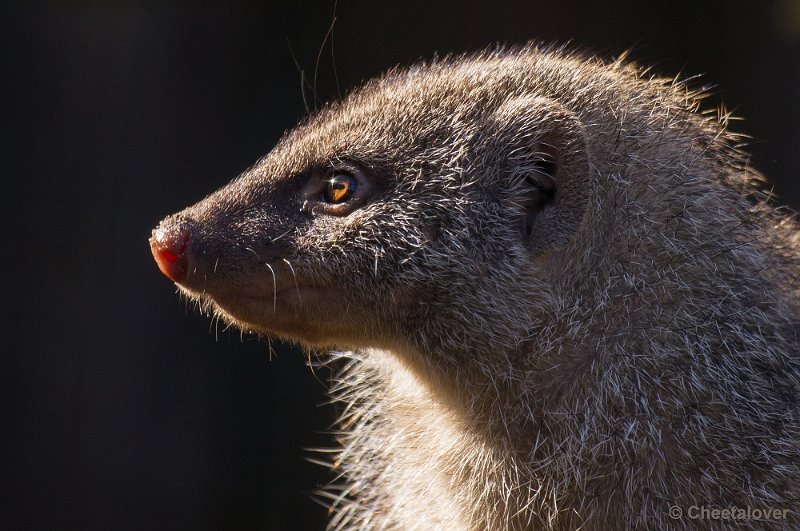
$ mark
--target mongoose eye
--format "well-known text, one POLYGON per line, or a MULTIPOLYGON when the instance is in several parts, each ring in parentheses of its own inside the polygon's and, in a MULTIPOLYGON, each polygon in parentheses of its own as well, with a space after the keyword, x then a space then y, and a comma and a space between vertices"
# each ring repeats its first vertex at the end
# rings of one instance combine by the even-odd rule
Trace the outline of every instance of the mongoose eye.
POLYGON ((338 160, 336 166, 330 165, 317 167, 312 169, 302 192, 304 200, 302 208, 308 214, 344 217, 356 210, 370 197, 374 188, 370 177, 364 171, 352 164, 346 164, 338 160))
POLYGON ((357 189, 358 183, 354 177, 345 173, 335 173, 327 182, 323 195, 323 199, 326 203, 337 204, 343 203, 350 199, 357 189))

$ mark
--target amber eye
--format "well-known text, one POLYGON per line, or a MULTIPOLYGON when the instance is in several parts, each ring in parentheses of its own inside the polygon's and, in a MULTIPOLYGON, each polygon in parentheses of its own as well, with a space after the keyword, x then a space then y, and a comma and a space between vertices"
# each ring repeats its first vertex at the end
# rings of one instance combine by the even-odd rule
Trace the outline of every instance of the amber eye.
POLYGON ((357 181, 353 176, 343 173, 336 173, 327 181, 327 185, 323 195, 324 202, 335 204, 345 203, 355 192, 357 187, 357 181))

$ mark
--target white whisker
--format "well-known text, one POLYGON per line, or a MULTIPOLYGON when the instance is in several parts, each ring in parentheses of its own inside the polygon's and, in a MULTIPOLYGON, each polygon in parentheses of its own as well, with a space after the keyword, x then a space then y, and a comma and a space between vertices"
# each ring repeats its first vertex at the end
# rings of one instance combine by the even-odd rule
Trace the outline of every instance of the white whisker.
POLYGON ((288 265, 293 276, 294 281, 299 300, 302 305, 302 300, 299 288, 295 271, 289 260, 285 259, 282 260, 288 265))
POLYGON ((276 311, 277 297, 277 281, 275 272, 273 268, 268 263, 264 263, 270 270, 272 274, 273 280, 273 313, 277 312, 276 311))

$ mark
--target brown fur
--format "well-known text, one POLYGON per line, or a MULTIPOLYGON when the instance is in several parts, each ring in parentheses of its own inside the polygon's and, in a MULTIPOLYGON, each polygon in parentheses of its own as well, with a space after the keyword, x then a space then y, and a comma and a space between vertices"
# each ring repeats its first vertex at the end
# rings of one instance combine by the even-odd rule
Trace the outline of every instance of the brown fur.
POLYGON ((723 120, 696 112, 702 96, 677 83, 651 78, 634 66, 530 47, 450 59, 391 72, 317 113, 284 137, 273 151, 228 186, 162 223, 160 231, 189 230, 188 274, 180 286, 202 306, 243 329, 288 339, 347 362, 331 391, 344 405, 340 451, 331 462, 340 479, 325 492, 333 510, 333 529, 800 529, 800 337, 800 238, 797 224, 757 193, 758 178, 723 120), (338 211, 318 198, 332 168, 357 176, 364 195, 338 211), (781 519, 691 519, 691 507, 783 510, 781 519), (682 508, 683 517, 671 518, 670 506, 682 508))

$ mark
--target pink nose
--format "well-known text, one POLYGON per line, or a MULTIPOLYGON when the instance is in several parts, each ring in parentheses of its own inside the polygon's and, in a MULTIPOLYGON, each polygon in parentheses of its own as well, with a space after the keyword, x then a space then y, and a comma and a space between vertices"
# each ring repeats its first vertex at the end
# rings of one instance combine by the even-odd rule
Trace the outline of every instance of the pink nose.
POLYGON ((154 230, 150 239, 150 245, 152 253, 161 272, 177 284, 185 278, 188 268, 188 258, 185 252, 190 238, 190 232, 184 228, 160 226, 154 230))

